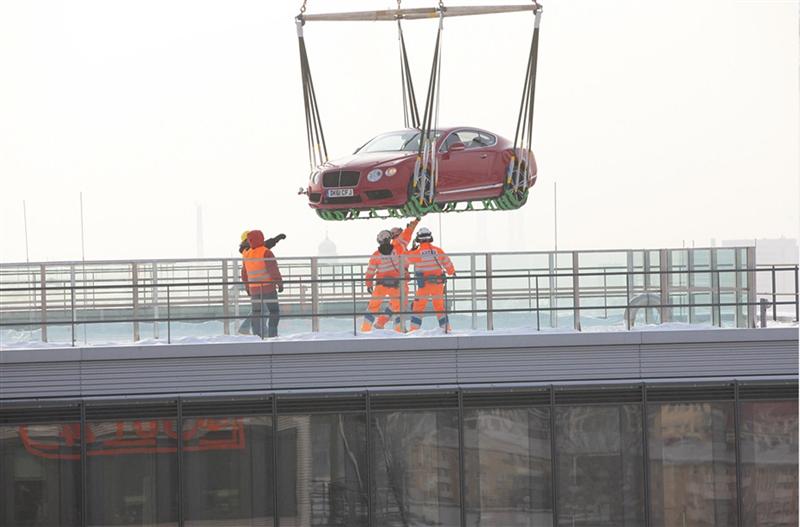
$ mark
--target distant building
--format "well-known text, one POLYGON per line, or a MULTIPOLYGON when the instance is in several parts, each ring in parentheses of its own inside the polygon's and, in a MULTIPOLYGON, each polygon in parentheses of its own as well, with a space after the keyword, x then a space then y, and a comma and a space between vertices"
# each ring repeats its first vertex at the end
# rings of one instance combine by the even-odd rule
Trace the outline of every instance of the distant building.
POLYGON ((338 256, 337 248, 335 244, 329 237, 326 230, 325 239, 318 245, 318 257, 325 257, 329 258, 338 256))

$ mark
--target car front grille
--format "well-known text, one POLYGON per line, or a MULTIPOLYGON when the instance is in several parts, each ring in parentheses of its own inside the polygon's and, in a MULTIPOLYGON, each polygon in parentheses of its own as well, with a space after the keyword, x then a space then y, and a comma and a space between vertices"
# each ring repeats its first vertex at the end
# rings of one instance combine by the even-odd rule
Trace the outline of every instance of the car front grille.
POLYGON ((323 173, 323 187, 350 187, 355 186, 358 184, 360 173, 357 171, 340 171, 330 171, 323 173))
POLYGON ((367 197, 372 200, 377 200, 388 199, 393 196, 392 191, 384 189, 376 190, 366 191, 367 197))
POLYGON ((324 201, 325 204, 352 204, 361 203, 361 196, 348 196, 346 197, 326 197, 324 201))

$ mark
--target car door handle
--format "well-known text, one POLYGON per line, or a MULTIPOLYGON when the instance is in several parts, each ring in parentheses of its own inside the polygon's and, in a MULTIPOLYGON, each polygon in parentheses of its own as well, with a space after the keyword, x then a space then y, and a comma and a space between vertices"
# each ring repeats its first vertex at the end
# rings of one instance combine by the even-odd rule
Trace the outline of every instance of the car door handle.
POLYGON ((484 153, 485 154, 481 154, 480 157, 482 159, 486 159, 488 156, 488 154, 484 153))

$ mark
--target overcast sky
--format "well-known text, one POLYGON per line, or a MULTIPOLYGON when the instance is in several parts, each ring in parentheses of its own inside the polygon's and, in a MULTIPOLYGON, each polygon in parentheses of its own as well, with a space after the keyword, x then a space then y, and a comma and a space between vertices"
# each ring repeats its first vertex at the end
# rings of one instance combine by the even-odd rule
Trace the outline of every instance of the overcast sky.
MULTIPOLYGON (((379 221, 332 223, 321 221, 296 193, 308 175, 295 21, 300 1, 61 0, 0 1, 0 259, 5 262, 26 260, 22 200, 26 200, 31 261, 81 258, 79 191, 84 193, 86 259, 197 257, 196 210, 202 207, 204 256, 235 256, 241 230, 253 228, 288 235, 276 255, 314 254, 327 231, 343 255, 372 253, 376 231, 393 225, 379 221)), ((675 0, 666 3, 647 0, 549 0, 542 22, 533 147, 539 163, 539 182, 522 211, 443 216, 440 240, 438 216, 424 218, 442 246, 451 252, 552 249, 554 243, 553 184, 558 188, 558 247, 562 249, 665 247, 733 238, 797 236, 799 219, 798 4, 791 1, 675 0)), ((347 154, 374 134, 403 127, 396 30, 392 23, 319 23, 306 24, 306 38, 331 158, 347 154)), ((445 20, 440 123, 479 126, 512 138, 532 25, 530 13, 445 20)), ((416 87, 422 93, 430 63, 436 21, 409 21, 405 26, 416 87)), ((309 0, 309 12, 392 8, 394 1, 309 0)), ((404 1, 406 7, 432 6, 434 1, 404 1)), ((459 0, 458 5, 494 2, 459 0)))

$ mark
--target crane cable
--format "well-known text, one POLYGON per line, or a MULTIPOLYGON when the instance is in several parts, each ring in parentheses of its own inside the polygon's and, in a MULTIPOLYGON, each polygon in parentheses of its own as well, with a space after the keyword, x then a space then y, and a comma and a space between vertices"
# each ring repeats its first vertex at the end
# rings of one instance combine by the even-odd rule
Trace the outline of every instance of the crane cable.
POLYGON ((302 82, 308 150, 310 168, 312 172, 319 166, 328 161, 328 154, 312 77, 303 33, 304 15, 306 8, 306 0, 304 1, 300 9, 300 13, 296 18, 296 22, 300 56, 302 82))
POLYGON ((542 6, 534 0, 534 27, 529 54, 519 113, 516 128, 514 142, 514 152, 516 153, 518 148, 523 149, 519 159, 513 156, 508 168, 507 179, 507 185, 515 195, 520 195, 527 191, 530 167, 530 155, 532 143, 532 128, 538 54, 539 32, 542 10, 542 6))

